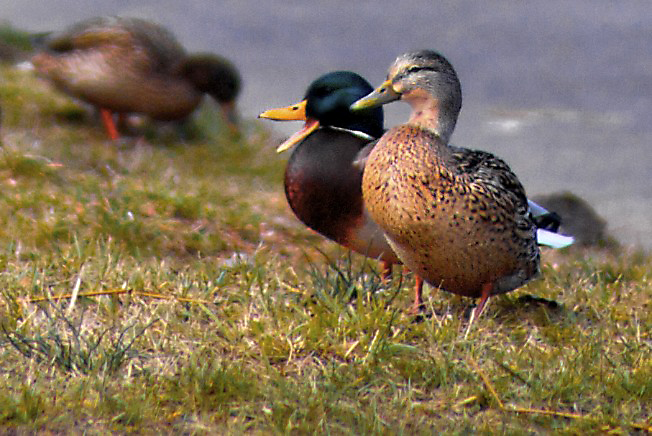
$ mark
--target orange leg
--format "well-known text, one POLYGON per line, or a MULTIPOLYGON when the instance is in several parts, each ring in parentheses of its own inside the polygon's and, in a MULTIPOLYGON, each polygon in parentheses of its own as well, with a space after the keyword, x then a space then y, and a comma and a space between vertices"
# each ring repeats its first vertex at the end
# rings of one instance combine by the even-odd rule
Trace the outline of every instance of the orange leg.
POLYGON ((106 130, 111 140, 115 140, 119 139, 119 134, 116 127, 113 119, 112 112, 107 109, 101 108, 100 111, 102 120, 106 130))
POLYGON ((384 282, 390 279, 392 272, 392 264, 386 261, 382 261, 380 262, 381 268, 381 276, 384 282))
POLYGON ((479 303, 474 312, 474 318, 479 318, 480 314, 481 315, 490 296, 493 288, 493 283, 488 283, 483 285, 482 289, 481 298, 479 303))
POLYGON ((466 331, 464 338, 467 338, 472 326, 474 321, 481 315, 490 296, 493 288, 493 283, 487 283, 483 285, 482 290, 480 302, 479 301, 478 305, 472 313, 466 331))
POLYGON ((415 275, 415 297, 413 305, 411 311, 412 314, 418 314, 424 310, 423 299, 422 295, 423 285, 423 279, 419 275, 415 275))

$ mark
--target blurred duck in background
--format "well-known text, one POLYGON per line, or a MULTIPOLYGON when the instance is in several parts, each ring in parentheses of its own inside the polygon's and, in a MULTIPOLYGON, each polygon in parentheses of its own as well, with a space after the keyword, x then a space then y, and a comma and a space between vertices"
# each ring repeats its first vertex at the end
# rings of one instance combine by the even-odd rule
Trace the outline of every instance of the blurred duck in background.
POLYGON ((159 25, 139 18, 99 17, 77 23, 60 33, 52 34, 45 39, 45 48, 34 56, 32 61, 38 74, 52 82, 61 91, 99 108, 106 129, 111 140, 120 138, 112 114, 124 115, 130 113, 144 114, 156 120, 179 120, 188 117, 199 104, 204 94, 210 95, 221 107, 226 121, 232 129, 236 129, 237 119, 235 101, 240 91, 241 81, 238 71, 228 60, 213 54, 188 54, 171 33, 159 25))

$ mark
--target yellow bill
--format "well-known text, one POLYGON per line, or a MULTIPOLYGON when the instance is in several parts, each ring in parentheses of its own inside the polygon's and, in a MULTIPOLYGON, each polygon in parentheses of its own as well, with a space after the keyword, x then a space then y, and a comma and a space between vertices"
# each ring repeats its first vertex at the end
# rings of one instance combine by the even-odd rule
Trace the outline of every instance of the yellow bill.
POLYGON ((281 108, 272 109, 262 112, 258 117, 279 121, 290 121, 301 120, 305 121, 304 127, 285 141, 276 149, 277 153, 280 153, 289 149, 304 139, 319 127, 319 120, 307 118, 305 110, 307 102, 308 101, 304 100, 296 104, 281 108))
POLYGON ((263 118, 268 119, 279 121, 287 121, 306 120, 306 115, 305 111, 307 100, 304 100, 300 102, 286 107, 271 109, 265 111, 258 115, 259 118, 263 118))
POLYGON ((401 98, 401 94, 397 93, 393 88, 390 79, 384 82, 377 88, 369 94, 353 103, 350 107, 350 110, 355 111, 362 110, 379 106, 397 100, 401 98))

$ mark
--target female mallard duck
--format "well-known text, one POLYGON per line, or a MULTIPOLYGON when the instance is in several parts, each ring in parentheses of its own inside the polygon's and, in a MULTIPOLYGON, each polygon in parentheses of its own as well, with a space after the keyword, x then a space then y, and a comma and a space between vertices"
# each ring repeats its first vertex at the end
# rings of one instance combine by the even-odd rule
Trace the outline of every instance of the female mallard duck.
MULTIPOLYGON (((481 299, 473 315, 477 319, 491 295, 511 291, 535 277, 539 272, 539 250, 537 244, 537 229, 524 188, 505 162, 491 154, 448 145, 460 111, 462 98, 460 82, 451 64, 441 55, 432 51, 419 51, 400 55, 390 68, 387 80, 373 92, 352 105, 353 110, 365 109, 401 99, 411 105, 412 112, 408 123, 393 128, 386 132, 371 151, 364 170, 362 186, 364 202, 373 220, 381 227, 392 247, 406 266, 432 285, 452 293, 481 299)), ((570 244, 573 239, 553 234, 552 245, 561 246, 570 244)), ((548 233, 540 230, 541 244, 548 233)))
MULTIPOLYGON (((261 113, 258 117, 276 120, 304 120, 305 126, 277 148, 281 152, 296 146, 287 164, 285 175, 285 190, 288 203, 297 217, 311 229, 344 246, 369 257, 380 259, 383 263, 383 271, 387 274, 392 264, 400 262, 386 241, 381 230, 370 218, 363 205, 361 185, 363 172, 354 162, 364 148, 383 134, 383 113, 381 108, 353 113, 349 109, 350 104, 374 90, 370 84, 356 73, 340 71, 323 75, 311 83, 302 101, 284 108, 272 109, 261 113)), ((417 277, 417 283, 415 307, 421 307, 421 284, 417 277)))
POLYGON ((174 120, 186 118, 199 104, 204 93, 209 94, 221 105, 225 117, 232 127, 235 122, 235 100, 240 88, 240 77, 234 66, 224 58, 210 54, 187 55, 185 50, 170 32, 156 24, 138 18, 99 17, 80 22, 61 33, 53 35, 46 40, 46 49, 33 57, 33 63, 38 73, 47 78, 60 90, 100 108, 104 124, 110 137, 115 140, 119 136, 112 118, 112 113, 142 113, 158 120, 174 120))

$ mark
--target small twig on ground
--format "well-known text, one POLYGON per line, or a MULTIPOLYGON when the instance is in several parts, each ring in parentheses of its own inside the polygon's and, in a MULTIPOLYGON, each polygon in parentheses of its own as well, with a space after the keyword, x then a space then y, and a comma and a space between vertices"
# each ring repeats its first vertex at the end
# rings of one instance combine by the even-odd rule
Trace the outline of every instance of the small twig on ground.
POLYGON ((469 358, 469 362, 472 367, 478 374, 481 378, 487 389, 490 393, 499 406, 500 410, 504 410, 505 408, 503 403, 497 394, 493 386, 487 377, 484 373, 480 368, 473 358, 469 358))
POLYGON ((127 289, 119 289, 117 290, 89 291, 87 292, 57 295, 53 295, 47 296, 26 298, 21 300, 26 303, 35 303, 49 301, 56 301, 82 297, 89 297, 110 295, 131 294, 152 298, 170 300, 175 300, 180 302, 202 304, 210 304, 210 301, 201 300, 184 297, 173 296, 143 291, 135 291, 127 289))
MULTIPOLYGON (((499 406, 500 410, 521 414, 536 414, 560 417, 574 419, 597 420, 593 417, 574 413, 541 409, 536 409, 516 407, 512 405, 505 406, 498 395, 488 378, 473 358, 469 358, 469 362, 474 371, 476 371, 481 378, 485 386, 499 406)), ((648 432, 652 432, 652 426, 645 423, 632 423, 627 425, 638 430, 642 430, 648 432)))

